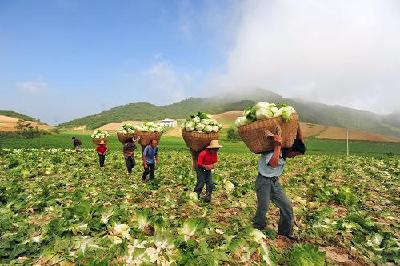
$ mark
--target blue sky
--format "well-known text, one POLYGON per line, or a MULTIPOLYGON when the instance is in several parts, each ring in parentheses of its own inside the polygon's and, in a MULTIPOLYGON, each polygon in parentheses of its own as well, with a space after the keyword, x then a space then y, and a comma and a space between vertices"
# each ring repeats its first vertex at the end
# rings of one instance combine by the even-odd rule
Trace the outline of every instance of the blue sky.
POLYGON ((157 104, 166 104, 196 94, 196 85, 205 75, 223 64, 224 36, 216 33, 214 26, 205 21, 222 19, 224 6, 231 3, 219 0, 218 5, 210 1, 84 1, 66 0, 30 1, 0 0, 0 87, 1 93, 0 108, 5 109, 12 109, 36 116, 47 122, 55 123, 95 112, 121 104, 139 101, 150 101, 157 104), (176 86, 176 92, 170 92, 176 86))
POLYGON ((374 111, 378 113, 389 113, 397 108, 400 92, 400 3, 396 0, 221 0, 217 1, 205 0, 163 0, 121 0, 117 1, 93 0, 0 0, 0 109, 10 109, 39 118, 43 121, 54 124, 101 111, 118 105, 139 101, 148 101, 162 106, 191 96, 205 97, 214 94, 247 90, 251 88, 266 88, 287 97, 294 97, 374 111))

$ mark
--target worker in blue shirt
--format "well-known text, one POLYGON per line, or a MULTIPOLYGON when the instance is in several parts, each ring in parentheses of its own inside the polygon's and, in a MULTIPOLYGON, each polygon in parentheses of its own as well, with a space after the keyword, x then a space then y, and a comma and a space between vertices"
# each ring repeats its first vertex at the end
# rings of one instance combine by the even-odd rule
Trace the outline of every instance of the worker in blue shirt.
POLYGON ((150 174, 150 180, 154 179, 154 177, 155 167, 158 162, 158 142, 156 139, 152 139, 149 145, 147 145, 143 151, 142 159, 143 161, 144 171, 142 176, 142 180, 145 181, 148 175, 150 174))
POLYGON ((282 235, 290 239, 295 239, 292 229, 294 221, 293 208, 291 203, 281 185, 279 182, 279 178, 283 171, 287 157, 294 157, 305 153, 305 148, 303 136, 301 129, 299 127, 295 144, 292 148, 286 149, 281 149, 282 141, 282 137, 279 135, 274 135, 275 146, 273 151, 267 152, 262 154, 259 160, 258 167, 258 175, 256 181, 257 209, 256 213, 253 219, 253 227, 262 230, 266 228, 266 213, 267 213, 270 201, 271 201, 280 209, 280 218, 278 228, 278 235, 282 235))

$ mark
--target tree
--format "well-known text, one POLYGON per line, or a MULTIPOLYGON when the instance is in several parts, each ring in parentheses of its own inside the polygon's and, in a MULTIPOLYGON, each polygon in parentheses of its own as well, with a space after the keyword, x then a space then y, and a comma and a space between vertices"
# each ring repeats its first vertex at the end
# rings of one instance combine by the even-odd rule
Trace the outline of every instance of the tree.
POLYGON ((237 129, 236 129, 232 127, 228 129, 227 134, 227 139, 230 140, 240 140, 240 137, 238 133, 237 129))
POLYGON ((20 135, 25 138, 33 138, 41 135, 41 134, 37 126, 35 127, 33 126, 31 122, 19 119, 16 126, 15 127, 20 135))

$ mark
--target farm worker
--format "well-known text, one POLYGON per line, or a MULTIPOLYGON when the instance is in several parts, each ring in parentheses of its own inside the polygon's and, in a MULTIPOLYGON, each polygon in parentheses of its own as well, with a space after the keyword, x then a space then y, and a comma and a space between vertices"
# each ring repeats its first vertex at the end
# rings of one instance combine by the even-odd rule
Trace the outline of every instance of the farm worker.
POLYGON ((197 162, 198 156, 201 151, 196 151, 191 148, 190 147, 190 151, 192 156, 192 169, 195 170, 196 170, 197 166, 197 162))
POLYGON ((158 162, 158 142, 155 138, 150 141, 150 144, 145 147, 143 151, 142 158, 144 169, 143 176, 142 174, 142 179, 144 182, 149 174, 150 174, 150 180, 154 179, 154 177, 155 167, 158 162))
POLYGON ((81 152, 81 147, 82 143, 78 138, 74 137, 72 137, 73 145, 76 152, 81 152))
POLYGON ((213 185, 212 172, 211 170, 215 168, 214 167, 218 160, 218 151, 222 147, 218 142, 218 140, 212 140, 208 146, 202 151, 198 154, 196 171, 197 175, 197 183, 194 190, 198 195, 199 198, 205 183, 206 185, 206 196, 204 199, 205 202, 211 202, 211 198, 214 184, 213 185))
POLYGON ((104 140, 101 140, 99 144, 97 146, 96 150, 98 154, 100 167, 104 167, 105 160, 105 156, 107 149, 107 148, 106 144, 104 140))
MULTIPOLYGON (((294 238, 292 229, 294 221, 294 218, 292 205, 279 182, 279 177, 282 173, 286 162, 286 158, 296 156, 302 153, 292 148, 288 149, 281 149, 282 137, 279 135, 274 135, 274 151, 263 153, 260 158, 258 165, 258 175, 256 181, 257 208, 255 216, 253 219, 253 227, 262 230, 266 228, 266 215, 270 201, 274 202, 280 211, 280 218, 278 226, 278 235, 282 235, 292 240, 296 239, 294 238)), ((297 138, 304 144, 304 142, 300 127, 298 128, 297 138)))
POLYGON ((127 170, 130 175, 131 172, 135 165, 134 154, 136 147, 135 142, 139 139, 129 138, 126 143, 123 144, 123 148, 122 149, 126 165, 127 170))

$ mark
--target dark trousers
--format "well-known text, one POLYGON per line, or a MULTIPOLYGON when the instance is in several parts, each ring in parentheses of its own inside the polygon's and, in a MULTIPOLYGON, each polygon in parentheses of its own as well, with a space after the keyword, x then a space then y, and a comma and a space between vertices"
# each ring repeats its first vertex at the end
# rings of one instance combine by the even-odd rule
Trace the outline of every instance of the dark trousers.
POLYGON ((206 190, 207 196, 211 196, 214 186, 212 176, 212 172, 211 170, 207 170, 203 168, 196 167, 197 179, 197 183, 194 190, 197 194, 201 194, 201 193, 203 189, 204 185, 206 185, 206 190))
POLYGON ((154 179, 155 165, 156 164, 151 164, 147 163, 147 167, 145 168, 144 169, 143 175, 142 176, 142 180, 145 180, 150 173, 150 179, 154 179))
POLYGON ((293 210, 292 205, 290 201, 287 197, 282 187, 279 183, 278 177, 273 177, 271 178, 263 176, 259 174, 257 177, 256 182, 257 210, 255 216, 253 220, 253 227, 260 229, 264 229, 266 226, 266 214, 268 210, 269 204, 271 200, 278 207, 280 211, 280 218, 278 228, 278 234, 281 235, 290 236, 292 233, 292 228, 294 220, 293 210))
POLYGON ((105 155, 103 154, 98 153, 99 161, 99 163, 100 167, 104 167, 105 159, 105 155))
POLYGON ((129 156, 127 157, 125 157, 126 169, 127 167, 128 173, 131 173, 133 168, 134 168, 135 164, 135 161, 133 157, 129 156))

